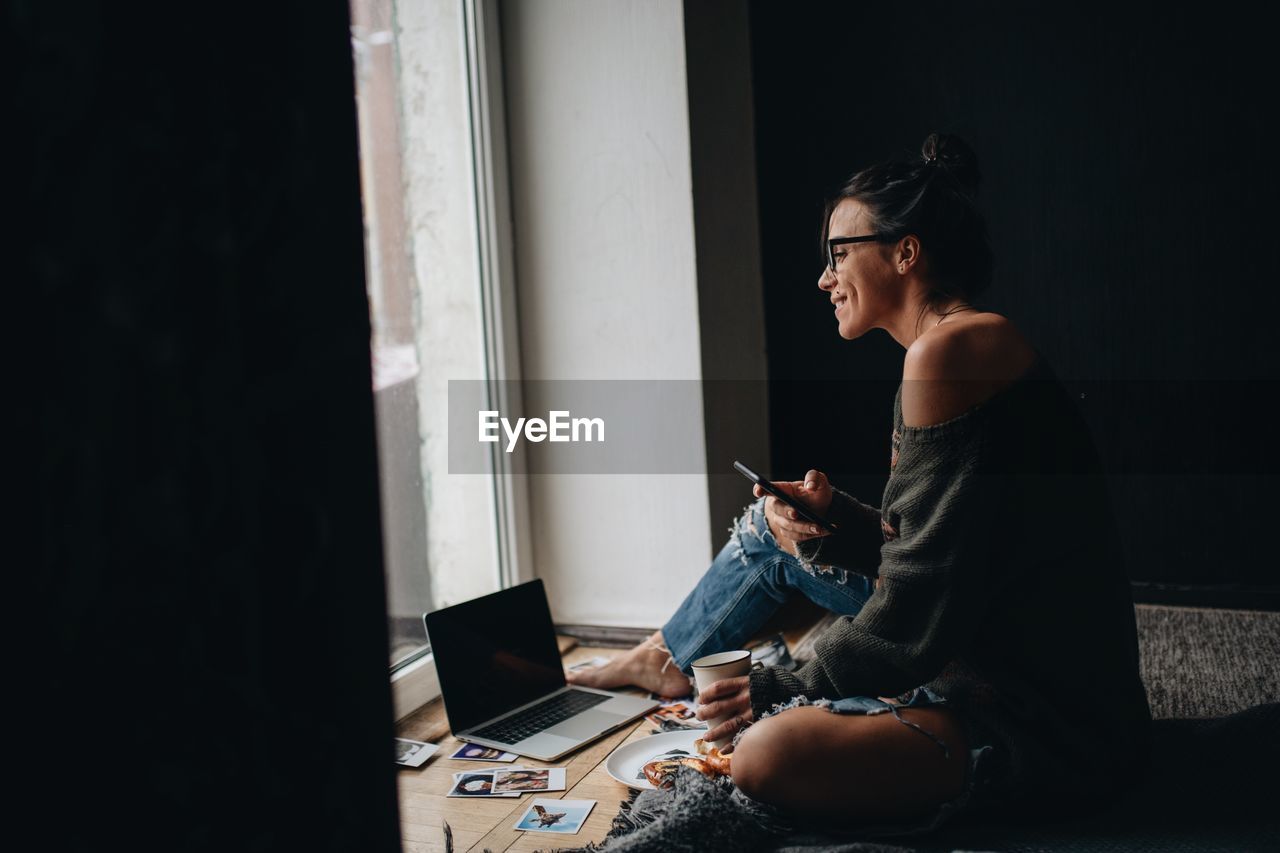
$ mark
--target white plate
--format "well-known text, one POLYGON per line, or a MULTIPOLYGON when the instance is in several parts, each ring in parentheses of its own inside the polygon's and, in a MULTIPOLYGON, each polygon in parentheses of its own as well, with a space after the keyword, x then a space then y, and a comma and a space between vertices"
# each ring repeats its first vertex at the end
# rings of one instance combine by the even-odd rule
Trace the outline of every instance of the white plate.
POLYGON ((605 768, 611 777, 633 788, 648 789, 654 788, 641 774, 643 766, 655 757, 674 749, 683 749, 693 756, 697 755, 694 741, 706 735, 707 729, 695 729, 686 731, 671 731, 650 736, 615 749, 606 760, 605 768))

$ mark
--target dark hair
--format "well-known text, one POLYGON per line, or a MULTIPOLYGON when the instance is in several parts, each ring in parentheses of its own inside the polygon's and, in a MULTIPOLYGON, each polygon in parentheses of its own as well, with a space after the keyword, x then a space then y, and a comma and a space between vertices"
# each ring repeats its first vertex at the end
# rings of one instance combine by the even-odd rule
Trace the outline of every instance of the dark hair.
POLYGON ((840 202, 850 198, 864 204, 871 216, 870 228, 883 236, 885 242, 894 242, 915 233, 928 257, 933 280, 925 301, 928 308, 958 297, 969 301, 989 287, 995 262, 985 223, 974 202, 981 180, 976 156, 970 147, 955 135, 932 133, 923 142, 920 159, 884 162, 858 171, 826 205, 822 223, 823 256, 831 214, 840 202))

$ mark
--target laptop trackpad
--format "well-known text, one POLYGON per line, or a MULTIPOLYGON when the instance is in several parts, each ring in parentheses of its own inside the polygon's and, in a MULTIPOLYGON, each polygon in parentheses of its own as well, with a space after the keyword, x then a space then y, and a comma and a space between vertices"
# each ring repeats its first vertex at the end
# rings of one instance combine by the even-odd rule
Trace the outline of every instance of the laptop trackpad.
POLYGON ((588 709, 570 719, 555 725, 544 733, 573 738, 586 738, 600 733, 624 721, 623 716, 593 709, 588 709))

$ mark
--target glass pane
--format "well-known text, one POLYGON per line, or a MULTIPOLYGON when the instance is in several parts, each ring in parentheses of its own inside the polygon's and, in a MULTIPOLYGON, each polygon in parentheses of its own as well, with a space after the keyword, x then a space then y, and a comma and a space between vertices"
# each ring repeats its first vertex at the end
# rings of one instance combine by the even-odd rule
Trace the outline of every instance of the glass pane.
POLYGON ((373 332, 372 349, 392 667, 415 657, 427 647, 422 613, 498 589, 492 477, 450 476, 447 469, 446 403, 448 378, 485 379, 480 314, 472 159, 466 75, 459 73, 463 48, 460 28, 449 25, 462 6, 453 0, 420 0, 396 7, 394 0, 352 0, 352 35, 356 81, 368 285, 373 332))

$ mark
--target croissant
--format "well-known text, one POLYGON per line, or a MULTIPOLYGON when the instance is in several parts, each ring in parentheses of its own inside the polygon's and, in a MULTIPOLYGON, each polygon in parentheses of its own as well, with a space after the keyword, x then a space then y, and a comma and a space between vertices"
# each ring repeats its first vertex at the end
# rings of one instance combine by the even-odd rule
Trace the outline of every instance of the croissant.
MULTIPOLYGON (((688 757, 661 759, 649 762, 643 768, 644 775, 649 782, 656 787, 665 787, 671 783, 667 776, 678 766, 687 766, 710 778, 722 775, 731 775, 730 766, 731 756, 721 755, 718 749, 700 747, 698 751, 706 753, 704 757, 688 757)), ((696 744, 703 744, 700 739, 696 744)))
POLYGON ((716 774, 705 760, 695 757, 683 757, 685 758, 662 759, 649 762, 643 768, 644 775, 649 782, 656 787, 664 787, 670 784, 670 780, 666 778, 677 767, 683 765, 691 768, 708 777, 712 777, 716 774))
POLYGON ((696 739, 694 745, 696 750, 704 759, 710 768, 720 775, 731 775, 731 755, 723 755, 718 748, 710 746, 704 739, 696 739))

